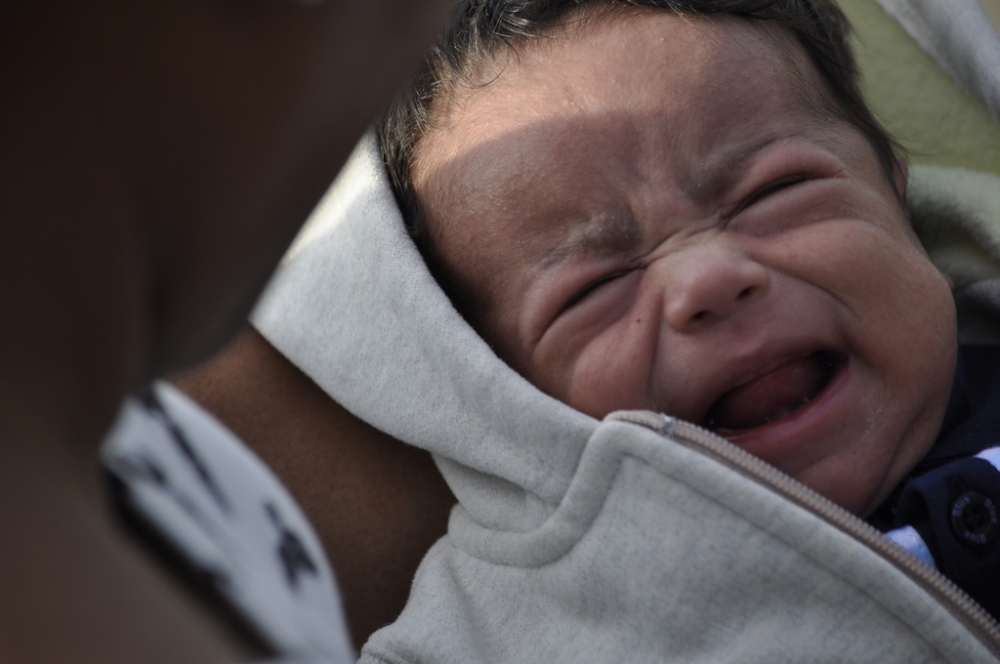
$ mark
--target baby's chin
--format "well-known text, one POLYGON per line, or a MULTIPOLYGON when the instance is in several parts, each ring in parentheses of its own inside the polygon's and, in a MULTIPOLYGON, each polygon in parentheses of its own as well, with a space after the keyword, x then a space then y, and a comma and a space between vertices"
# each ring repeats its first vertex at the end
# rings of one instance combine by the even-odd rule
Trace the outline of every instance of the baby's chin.
POLYGON ((868 462, 862 465, 836 457, 824 460, 795 474, 795 479, 839 506, 863 519, 872 515, 913 468, 920 459, 909 459, 904 456, 890 458, 868 462))

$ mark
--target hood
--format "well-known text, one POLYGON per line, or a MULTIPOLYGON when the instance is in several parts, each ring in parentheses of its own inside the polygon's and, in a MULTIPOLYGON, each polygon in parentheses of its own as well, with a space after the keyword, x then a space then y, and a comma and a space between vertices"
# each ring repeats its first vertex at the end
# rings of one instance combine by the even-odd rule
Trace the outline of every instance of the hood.
POLYGON ((367 134, 286 255, 250 320, 263 336, 334 399, 364 421, 405 442, 432 452, 447 482, 470 513, 484 525, 526 531, 544 520, 563 496, 588 438, 597 426, 597 421, 545 395, 500 360, 458 313, 430 273, 406 231, 373 135, 367 134))

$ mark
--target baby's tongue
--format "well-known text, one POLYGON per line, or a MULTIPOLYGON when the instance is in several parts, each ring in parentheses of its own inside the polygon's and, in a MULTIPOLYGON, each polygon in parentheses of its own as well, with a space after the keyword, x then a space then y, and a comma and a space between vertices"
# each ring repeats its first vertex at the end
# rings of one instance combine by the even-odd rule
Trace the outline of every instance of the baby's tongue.
POLYGON ((710 428, 737 430, 760 426, 787 416, 804 406, 824 388, 830 376, 830 365, 817 354, 789 361, 766 374, 728 392, 713 405, 706 418, 706 423, 710 428))

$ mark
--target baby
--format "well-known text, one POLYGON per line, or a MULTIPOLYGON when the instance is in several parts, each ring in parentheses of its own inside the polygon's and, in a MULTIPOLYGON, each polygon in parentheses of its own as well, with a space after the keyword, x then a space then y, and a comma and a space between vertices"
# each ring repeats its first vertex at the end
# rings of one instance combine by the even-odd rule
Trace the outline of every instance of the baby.
MULTIPOLYGON (((907 168, 861 98, 841 12, 822 0, 790 0, 776 3, 655 0, 572 2, 467 2, 412 87, 383 120, 380 141, 409 228, 435 274, 462 314, 505 361, 543 391, 596 418, 621 409, 651 409, 704 425, 858 515, 871 516, 929 454, 945 424, 957 361, 956 315, 948 281, 930 262, 909 224, 905 208, 907 168)), ((919 528, 943 572, 962 577, 941 560, 946 545, 931 524, 919 528)), ((891 528, 897 491, 881 514, 891 528)))

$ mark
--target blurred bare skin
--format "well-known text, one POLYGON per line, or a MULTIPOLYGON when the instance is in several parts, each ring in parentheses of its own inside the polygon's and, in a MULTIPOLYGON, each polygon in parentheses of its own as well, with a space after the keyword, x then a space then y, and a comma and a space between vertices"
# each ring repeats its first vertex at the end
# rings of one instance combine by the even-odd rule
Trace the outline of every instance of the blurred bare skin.
POLYGON ((95 450, 123 395, 153 377, 200 361, 240 328, 255 297, 294 234, 392 88, 408 76, 445 16, 446 1, 376 0, 330 2, 308 7, 290 0, 155 0, 140 3, 107 1, 23 3, 7 8, 0 26, 0 188, 0 517, 6 530, 0 548, 0 660, 28 661, 225 661, 261 653, 202 609, 116 533, 101 492, 95 450))
POLYGON ((352 638, 359 648, 375 630, 395 620, 403 609, 417 567, 431 545, 446 532, 448 514, 456 501, 427 452, 403 443, 373 428, 340 406, 251 327, 236 342, 203 366, 174 378, 173 382, 223 421, 267 463, 289 489, 314 525, 334 568, 352 638))

